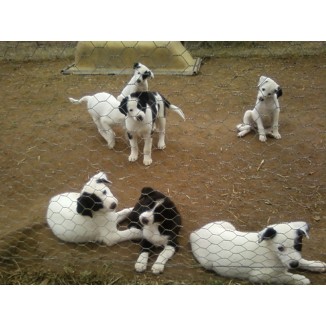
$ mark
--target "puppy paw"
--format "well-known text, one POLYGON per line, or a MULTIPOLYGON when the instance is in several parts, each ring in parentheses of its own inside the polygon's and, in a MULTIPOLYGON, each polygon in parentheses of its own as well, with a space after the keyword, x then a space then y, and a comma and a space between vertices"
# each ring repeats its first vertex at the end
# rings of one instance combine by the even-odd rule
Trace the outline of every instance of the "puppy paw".
POLYGON ((163 142, 159 142, 158 145, 158 149, 162 150, 166 148, 166 144, 163 142))
POLYGON ((160 263, 154 263, 154 264, 151 269, 154 275, 155 274, 157 275, 163 272, 164 270, 164 265, 160 263))
POLYGON ((152 164, 152 159, 148 157, 144 157, 143 163, 146 167, 147 166, 152 164))
POLYGON ((138 155, 131 154, 128 159, 129 159, 129 162, 134 162, 138 159, 138 155))
POLYGON ((278 133, 272 133, 272 136, 276 139, 281 139, 281 135, 277 132, 278 133))
POLYGON ((293 284, 296 285, 309 285, 311 283, 309 279, 304 276, 297 274, 294 275, 294 280, 293 284))
POLYGON ((267 138, 266 139, 266 135, 259 135, 259 140, 262 142, 266 142, 267 138))
POLYGON ((145 271, 147 267, 147 264, 146 264, 142 262, 136 262, 135 267, 136 272, 139 272, 140 273, 145 271))
POLYGON ((113 149, 115 145, 115 142, 110 141, 112 142, 108 143, 108 147, 109 149, 113 149))

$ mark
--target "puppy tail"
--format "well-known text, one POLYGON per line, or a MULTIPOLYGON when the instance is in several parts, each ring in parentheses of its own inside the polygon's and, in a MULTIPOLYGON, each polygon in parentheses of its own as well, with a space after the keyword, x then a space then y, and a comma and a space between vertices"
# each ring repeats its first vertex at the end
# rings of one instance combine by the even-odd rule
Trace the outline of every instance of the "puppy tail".
POLYGON ((170 104, 169 107, 169 109, 175 112, 185 121, 185 116, 182 110, 178 107, 174 105, 170 104))
POLYGON ((84 102, 86 102, 87 103, 89 99, 90 96, 85 96, 83 97, 78 100, 70 97, 68 98, 71 103, 74 104, 80 104, 84 102))

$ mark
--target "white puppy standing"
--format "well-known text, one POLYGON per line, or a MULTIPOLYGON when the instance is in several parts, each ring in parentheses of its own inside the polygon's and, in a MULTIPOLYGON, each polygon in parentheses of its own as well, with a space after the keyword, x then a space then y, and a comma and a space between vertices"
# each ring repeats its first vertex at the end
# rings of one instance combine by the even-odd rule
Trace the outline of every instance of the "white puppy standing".
POLYGON ((282 138, 278 130, 279 124, 279 119, 280 107, 278 99, 282 94, 282 88, 272 79, 261 75, 258 85, 258 92, 256 104, 253 110, 247 110, 244 115, 242 124, 237 124, 238 137, 242 137, 249 133, 252 130, 256 131, 258 129, 259 139, 262 143, 266 141, 266 134, 278 139, 282 138))
POLYGON ((63 193, 55 196, 50 200, 47 211, 46 218, 48 224, 55 236, 66 242, 80 243, 89 242, 102 242, 107 245, 110 246, 123 241, 130 240, 137 240, 142 238, 142 231, 136 228, 130 228, 126 230, 118 230, 118 224, 127 218, 132 209, 126 209, 116 212, 118 201, 111 192, 108 186, 110 183, 104 173, 100 172, 92 177, 85 185, 80 193, 72 192, 63 193))
POLYGON ((302 245, 302 239, 304 235, 308 237, 309 228, 306 222, 295 222, 283 223, 271 225, 259 232, 243 232, 237 231, 231 223, 223 221, 219 221, 208 224, 190 234, 190 241, 192 252, 198 262, 205 268, 225 277, 244 279, 254 283, 297 284, 309 284, 310 280, 302 275, 289 273, 287 269, 293 269, 298 268, 311 271, 320 272, 326 272, 326 263, 318 261, 310 261, 303 259, 301 255, 302 245))
POLYGON ((178 107, 172 104, 163 96, 157 92, 135 92, 123 99, 118 109, 126 116, 126 127, 131 149, 131 153, 128 159, 131 162, 135 162, 138 158, 139 151, 138 146, 138 137, 141 137, 144 141, 144 148, 143 152, 144 156, 143 161, 143 165, 150 165, 152 162, 152 137, 154 130, 156 127, 159 135, 158 146, 159 149, 163 149, 166 147, 165 140, 166 116, 166 110, 168 109, 175 112, 185 121, 185 116, 182 110, 178 107))
POLYGON ((97 127, 98 131, 107 142, 110 149, 113 149, 115 145, 115 133, 112 126, 121 125, 124 127, 125 117, 119 110, 120 101, 126 96, 130 95, 132 92, 148 90, 148 85, 147 78, 154 78, 154 75, 152 71, 141 63, 134 63, 134 74, 129 82, 117 99, 109 93, 103 92, 88 96, 84 96, 78 100, 73 98, 69 98, 71 103, 76 104, 86 103, 88 111, 97 127))

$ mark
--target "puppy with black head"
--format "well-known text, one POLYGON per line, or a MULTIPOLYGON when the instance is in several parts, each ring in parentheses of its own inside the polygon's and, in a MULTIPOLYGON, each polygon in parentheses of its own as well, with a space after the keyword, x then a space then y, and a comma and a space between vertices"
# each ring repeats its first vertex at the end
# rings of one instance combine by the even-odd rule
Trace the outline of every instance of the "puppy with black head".
POLYGON ((144 187, 142 190, 141 195, 138 201, 129 216, 129 228, 138 228, 142 230, 143 238, 141 241, 141 251, 139 256, 135 265, 135 270, 138 272, 144 272, 147 267, 149 256, 152 250, 156 248, 163 248, 152 267, 152 273, 157 274, 162 273, 167 262, 174 254, 178 248, 178 239, 181 226, 181 217, 175 205, 170 198, 150 187, 144 187))
POLYGON ((165 140, 166 114, 166 109, 169 109, 178 113, 183 120, 186 120, 183 111, 178 107, 172 104, 163 96, 156 92, 135 92, 124 98, 119 107, 120 112, 126 116, 126 127, 131 148, 131 153, 128 161, 133 162, 138 159, 138 137, 141 137, 144 141, 144 157, 143 161, 144 165, 150 165, 152 161, 151 153, 152 149, 152 135, 156 127, 159 135, 158 146, 159 149, 163 149, 166 147, 165 140))

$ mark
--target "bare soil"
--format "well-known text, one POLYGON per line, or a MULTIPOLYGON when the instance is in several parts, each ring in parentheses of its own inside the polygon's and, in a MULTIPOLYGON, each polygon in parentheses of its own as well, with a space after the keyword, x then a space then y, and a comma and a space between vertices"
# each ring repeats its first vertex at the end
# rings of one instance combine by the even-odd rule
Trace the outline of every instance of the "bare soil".
MULTIPOLYGON (((121 129, 116 129, 117 139, 116 148, 110 151, 97 130, 84 106, 72 106, 66 98, 106 91, 118 96, 130 76, 61 75, 60 71, 72 62, 65 59, 33 62, 0 61, 0 86, 2 97, 0 128, 1 143, 0 206, 0 271, 2 283, 28 283, 22 275, 34 275, 33 283, 89 283, 96 282, 105 284, 235 284, 238 280, 229 280, 203 270, 196 262, 191 254, 188 242, 190 232, 214 220, 227 220, 243 231, 259 231, 269 224, 287 221, 304 220, 311 225, 310 239, 304 239, 303 256, 307 259, 326 261, 325 150, 326 101, 325 78, 326 59, 324 55, 319 56, 211 58, 204 61, 199 74, 195 76, 156 76, 150 83, 150 89, 159 91, 174 104, 182 108, 186 116, 185 123, 173 112, 168 112, 167 133, 167 148, 162 151, 155 148, 156 136, 154 136, 153 163, 150 167, 144 167, 141 157, 136 163, 128 163, 129 147, 121 129), (99 244, 66 244, 55 238, 45 223, 45 215, 49 199, 56 194, 68 191, 80 191, 85 182, 98 171, 105 171, 113 182, 112 191, 119 200, 119 208, 134 206, 143 186, 151 186, 170 196, 177 206, 182 216, 181 248, 167 265, 163 275, 153 276, 149 270, 144 274, 137 274, 133 268, 139 249, 137 243, 124 243, 109 248, 99 244), (240 140, 236 135, 235 127, 242 119, 244 111, 253 107, 256 96, 256 85, 261 74, 271 77, 282 86, 280 125, 281 140, 270 139, 262 144, 253 132, 240 140), (51 280, 48 275, 62 275, 51 280)), ((310 279, 313 284, 325 284, 325 275, 299 271, 310 279)))

